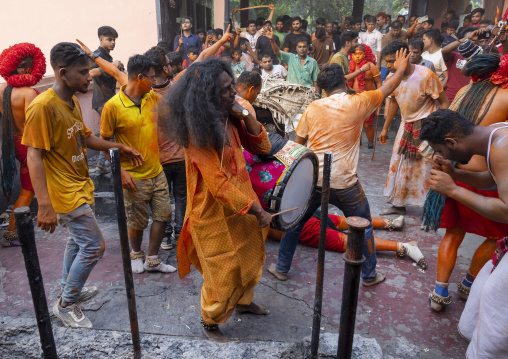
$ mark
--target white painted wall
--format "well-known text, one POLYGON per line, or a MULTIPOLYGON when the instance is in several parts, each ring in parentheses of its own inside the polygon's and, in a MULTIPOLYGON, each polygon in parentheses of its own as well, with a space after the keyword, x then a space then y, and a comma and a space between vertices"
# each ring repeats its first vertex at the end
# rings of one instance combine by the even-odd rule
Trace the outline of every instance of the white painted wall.
POLYGON ((109 25, 116 29, 119 34, 115 50, 111 53, 114 59, 121 60, 126 66, 129 57, 138 53, 142 53, 158 43, 156 4, 156 0, 90 0, 86 1, 76 0, 26 0, 18 1, 0 0, 0 22, 2 29, 2 36, 0 36, 0 51, 16 43, 23 42, 30 42, 41 48, 46 57, 48 65, 47 74, 52 73, 49 63, 49 56, 51 48, 60 41, 74 42, 77 37, 94 51, 98 46, 97 30, 100 26, 109 25))

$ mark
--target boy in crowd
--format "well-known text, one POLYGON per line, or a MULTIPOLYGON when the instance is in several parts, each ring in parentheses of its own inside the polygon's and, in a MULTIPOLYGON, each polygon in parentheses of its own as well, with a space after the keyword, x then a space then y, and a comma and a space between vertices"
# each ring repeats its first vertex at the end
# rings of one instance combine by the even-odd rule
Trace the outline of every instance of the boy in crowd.
MULTIPOLYGON (((115 95, 116 91, 116 80, 101 69, 93 62, 91 66, 90 74, 93 79, 93 86, 92 107, 100 116, 104 105, 109 99, 115 95)), ((100 45, 94 53, 94 57, 100 57, 116 65, 119 69, 123 69, 124 65, 119 61, 114 61, 110 53, 115 48, 118 35, 117 31, 113 28, 109 26, 103 26, 98 29, 98 34, 100 45)), ((97 164, 96 171, 97 174, 108 172, 104 155, 100 152, 97 164)))
POLYGON ((192 34, 193 21, 191 17, 184 17, 185 21, 181 24, 181 28, 183 36, 177 35, 174 40, 174 45, 173 47, 174 51, 178 51, 182 56, 183 60, 188 59, 187 54, 187 48, 190 46, 197 46, 199 54, 201 52, 202 44, 201 39, 199 36, 192 34), (180 39, 184 39, 181 42, 180 39))
POLYGON ((455 38, 452 36, 455 35, 459 25, 459 21, 457 20, 452 20, 450 21, 449 21, 444 29, 446 31, 442 34, 444 39, 441 46, 443 48, 455 41, 455 38))
POLYGON ((383 12, 379 12, 376 16, 376 23, 378 31, 380 31, 383 35, 387 34, 390 30, 390 26, 387 22, 387 14, 383 12))
MULTIPOLYGON (((326 19, 321 17, 317 19, 316 20, 316 31, 320 28, 325 28, 326 24, 326 19)), ((317 40, 316 39, 316 32, 312 34, 311 41, 317 40)))
MULTIPOLYGON (((177 271, 174 267, 164 264, 157 254, 163 239, 167 224, 171 219, 171 208, 168 184, 159 157, 158 140, 157 121, 157 109, 159 98, 151 89, 155 82, 155 70, 156 64, 147 57, 142 55, 135 55, 128 60, 128 81, 126 85, 122 86, 119 93, 106 103, 101 118, 101 136, 104 140, 114 136, 120 143, 133 145, 141 150, 145 161, 141 166, 135 167, 127 161, 121 160, 121 171, 125 206, 132 250, 130 256, 133 273, 141 273, 145 271, 156 271, 166 273, 177 271), (141 248, 144 230, 149 224, 148 204, 150 207, 153 222, 150 229, 148 252, 144 264, 145 254, 141 248)), ((105 153, 108 159, 109 154, 105 153)))
POLYGON ((274 31, 274 35, 276 35, 279 40, 279 43, 282 44, 284 40, 284 38, 286 34, 284 23, 284 18, 282 17, 278 17, 276 20, 276 28, 274 31))
POLYGON ((263 54, 261 58, 260 66, 262 70, 261 76, 265 77, 269 77, 273 79, 285 79, 287 75, 287 70, 281 65, 273 65, 272 57, 267 54, 263 54))
POLYGON ((232 54, 233 60, 231 64, 231 68, 234 75, 239 75, 245 71, 246 71, 246 68, 245 64, 241 61, 242 51, 240 48, 235 48, 232 54))
POLYGON ((316 39, 312 43, 312 49, 310 54, 317 62, 320 69, 327 64, 328 64, 333 55, 334 55, 335 49, 334 43, 332 38, 326 36, 326 32, 325 28, 321 27, 315 30, 316 39))
POLYGON ((382 39, 383 35, 376 28, 376 18, 370 15, 365 18, 365 23, 367 28, 367 32, 361 32, 359 35, 359 43, 368 45, 372 50, 376 58, 376 65, 380 68, 382 45, 382 39))
POLYGON ((433 28, 435 21, 434 23, 434 19, 430 18, 429 17, 426 21, 422 22, 422 24, 423 30, 427 31, 428 30, 432 28, 433 28))
MULTIPOLYGON (((258 38, 256 45, 256 56, 259 60, 264 54, 271 55, 273 63, 278 64, 278 60, 272 49, 270 39, 263 35, 258 38)), ((272 25, 270 21, 265 21, 263 27, 264 31, 267 31, 268 29, 272 29, 272 25)), ((280 42, 277 36, 274 36, 274 39, 277 45, 280 47, 280 42)))
POLYGON ((202 43, 204 44, 206 40, 206 32, 205 30, 201 28, 196 30, 196 35, 200 38, 201 42, 202 43))
POLYGON ((426 67, 435 73, 435 69, 434 64, 430 61, 423 58, 422 55, 424 46, 424 42, 419 39, 413 39, 408 42, 409 50, 411 54, 409 61, 413 64, 422 66, 426 67))
POLYGON ((188 57, 185 61, 184 59, 183 66, 184 68, 188 68, 198 57, 199 55, 197 47, 193 46, 189 46, 187 50, 187 57, 188 57))
POLYGON ((441 46, 443 39, 442 35, 438 29, 429 29, 423 34, 424 50, 422 57, 427 60, 431 61, 434 65, 436 74, 440 81, 444 89, 448 80, 448 75, 447 68, 442 55, 441 46))
MULTIPOLYGON (((251 71, 254 67, 254 65, 259 63, 257 55, 253 50, 250 45, 249 41, 245 38, 237 36, 234 40, 234 48, 240 47, 242 51, 242 55, 241 60, 246 66, 247 71, 251 71)), ((237 35, 239 32, 237 28, 237 35)))
POLYGON ((471 13, 471 25, 477 27, 479 27, 485 13, 485 10, 482 8, 475 8, 471 13))
MULTIPOLYGON (((387 34, 383 36, 382 41, 382 48, 385 48, 388 44, 394 40, 401 40, 406 41, 406 32, 402 28, 402 24, 398 19, 391 24, 391 29, 387 34)), ((381 58, 381 80, 384 81, 389 73, 385 59, 381 58)))

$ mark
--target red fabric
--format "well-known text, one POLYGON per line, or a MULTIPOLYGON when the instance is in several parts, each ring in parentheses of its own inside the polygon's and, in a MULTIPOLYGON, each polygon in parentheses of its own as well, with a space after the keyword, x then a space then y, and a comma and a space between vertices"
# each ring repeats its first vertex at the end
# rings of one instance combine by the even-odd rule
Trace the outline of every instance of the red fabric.
POLYGON ((508 55, 504 55, 501 59, 499 68, 491 77, 491 82, 496 85, 500 86, 504 89, 508 88, 508 55))
POLYGON ((454 99, 458 91, 462 88, 470 83, 471 78, 467 77, 462 74, 462 69, 466 62, 464 58, 460 53, 456 52, 452 52, 449 60, 445 62, 448 70, 448 80, 446 89, 446 93, 447 97, 451 103, 454 99))
POLYGON ((30 87, 36 85, 42 78, 46 70, 46 61, 41 49, 30 43, 19 43, 4 50, 0 55, 0 74, 7 82, 11 87, 30 87), (33 57, 33 62, 31 74, 18 74, 12 75, 24 57, 33 57))
POLYGON ((375 114, 377 113, 373 112, 364 122, 365 125, 373 125, 375 120, 375 114))
POLYGON ((27 146, 21 144, 22 136, 14 136, 15 144, 15 152, 16 158, 20 163, 20 175, 21 185, 22 189, 29 191, 34 192, 29 173, 27 162, 27 146))
MULTIPOLYGON (((376 64, 376 59, 371 49, 368 45, 363 44, 359 45, 365 48, 365 58, 358 66, 352 58, 352 54, 349 55, 350 65, 350 73, 353 73, 357 67, 360 68, 364 65, 370 62, 371 63, 376 64)), ((359 93, 363 92, 365 89, 365 74, 364 72, 356 77, 358 83, 359 93)), ((350 87, 353 87, 354 83, 354 79, 349 82, 350 87)))
MULTIPOLYGON (((496 239, 500 239, 508 236, 508 224, 499 223, 486 218, 480 215, 468 207, 457 201, 448 197, 446 197, 445 206, 441 218, 441 228, 451 228, 462 227, 466 232, 476 234, 483 237, 496 239)), ((459 186, 486 197, 497 198, 499 197, 497 191, 490 191, 477 189, 457 181, 454 182, 459 186)))
MULTIPOLYGON (((307 222, 304 227, 300 235, 299 241, 303 244, 312 247, 317 248, 319 243, 320 223, 320 219, 313 216, 307 222)), ((326 242, 325 249, 338 252, 344 252, 344 244, 347 240, 347 236, 340 232, 334 230, 330 228, 327 228, 326 237, 326 242)), ((340 216, 333 215, 329 215, 330 219, 333 221, 334 225, 338 228, 341 221, 340 216)))

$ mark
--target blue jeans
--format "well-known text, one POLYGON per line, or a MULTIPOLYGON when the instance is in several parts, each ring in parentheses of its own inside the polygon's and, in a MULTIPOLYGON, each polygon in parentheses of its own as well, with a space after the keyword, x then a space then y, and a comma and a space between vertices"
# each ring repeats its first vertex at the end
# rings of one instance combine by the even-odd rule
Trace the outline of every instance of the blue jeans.
MULTIPOLYGON (((329 203, 334 205, 342 211, 346 217, 358 216, 366 219, 370 222, 370 226, 365 231, 363 251, 366 260, 362 265, 362 278, 365 280, 373 279, 376 275, 375 269, 377 261, 374 239, 372 231, 372 223, 369 204, 361 185, 359 181, 353 186, 346 189, 331 189, 329 203)), ((287 274, 291 267, 293 258, 301 232, 305 224, 311 217, 316 210, 320 207, 322 191, 318 186, 309 204, 309 207, 304 216, 297 226, 293 229, 285 233, 281 239, 276 267, 277 271, 282 274, 287 274)))
POLYGON ((105 250, 105 242, 103 238, 102 233, 95 217, 93 209, 89 204, 83 204, 76 209, 68 213, 57 213, 58 223, 69 231, 70 236, 67 240, 63 263, 62 288, 62 297, 65 302, 70 303, 76 302, 80 293, 92 270, 103 255, 105 250))
POLYGON ((186 172, 185 161, 177 161, 179 162, 168 163, 163 165, 164 172, 166 176, 170 194, 172 192, 175 203, 175 221, 174 229, 172 223, 169 223, 166 231, 168 234, 175 233, 175 239, 177 239, 182 229, 184 219, 186 210, 187 198, 186 172))
POLYGON ((383 83, 385 81, 387 77, 390 72, 388 68, 384 67, 381 67, 381 79, 383 83))

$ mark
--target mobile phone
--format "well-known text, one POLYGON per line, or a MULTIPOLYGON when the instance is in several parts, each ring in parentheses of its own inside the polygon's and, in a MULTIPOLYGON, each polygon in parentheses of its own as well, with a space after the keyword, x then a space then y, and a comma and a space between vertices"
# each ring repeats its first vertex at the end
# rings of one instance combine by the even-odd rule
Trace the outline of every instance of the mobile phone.
POLYGON ((428 16, 426 16, 428 15, 424 16, 418 19, 418 23, 420 24, 428 20, 428 16))

